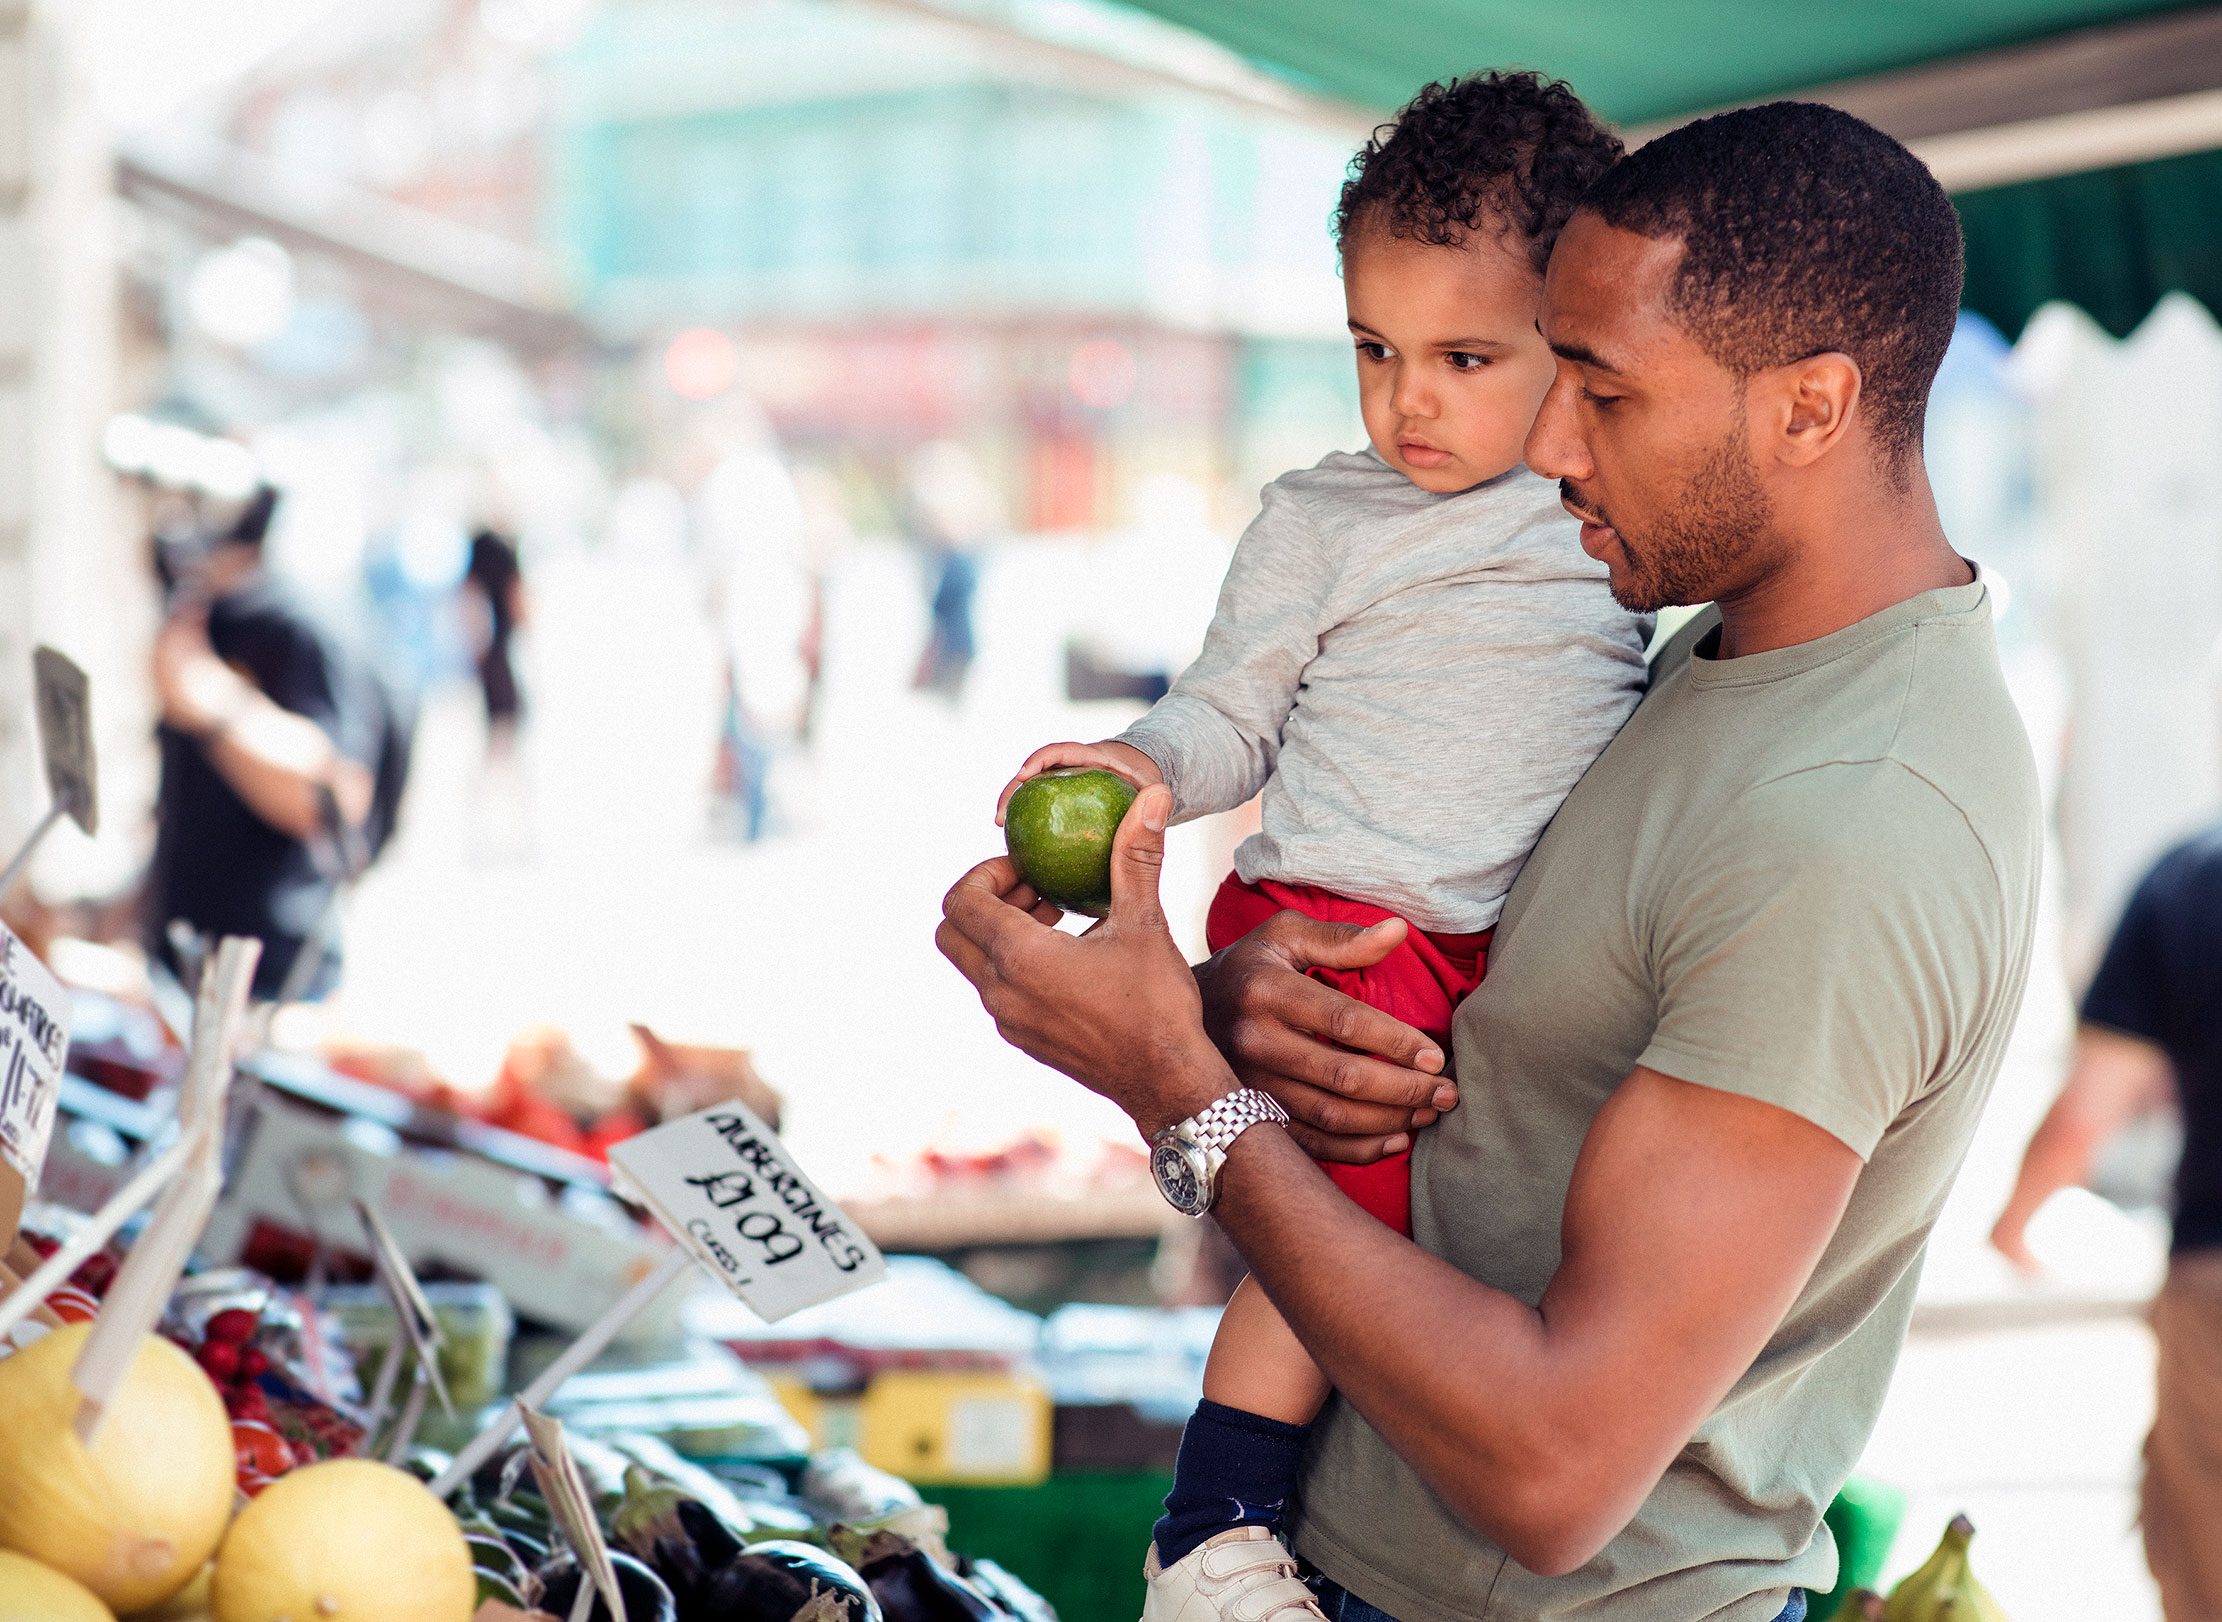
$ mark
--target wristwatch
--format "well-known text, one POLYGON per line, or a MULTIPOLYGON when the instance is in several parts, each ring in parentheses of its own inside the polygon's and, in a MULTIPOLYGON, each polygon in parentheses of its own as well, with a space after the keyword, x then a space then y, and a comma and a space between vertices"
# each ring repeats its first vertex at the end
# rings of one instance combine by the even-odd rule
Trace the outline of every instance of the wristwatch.
POLYGON ((1242 1088, 1225 1095, 1189 1119, 1160 1131, 1151 1141, 1151 1172, 1161 1194, 1176 1211, 1191 1217, 1203 1217, 1216 1203, 1219 1173, 1235 1140, 1248 1128, 1264 1121, 1286 1125, 1290 1117, 1271 1096, 1255 1088, 1242 1088))

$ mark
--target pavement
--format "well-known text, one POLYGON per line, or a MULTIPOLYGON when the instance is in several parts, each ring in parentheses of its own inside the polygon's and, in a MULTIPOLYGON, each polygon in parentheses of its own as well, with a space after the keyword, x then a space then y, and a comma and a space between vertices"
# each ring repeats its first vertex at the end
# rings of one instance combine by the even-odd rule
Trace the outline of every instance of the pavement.
MULTIPOLYGON (((562 1025, 595 1063, 628 1071, 632 1019, 677 1040, 745 1044, 790 1102, 790 1138, 801 1161, 835 1192, 870 1185, 875 1157, 994 1145, 1035 1126, 1080 1147, 1129 1137, 1115 1111, 1005 1046, 930 941, 942 891, 967 865, 1001 848, 990 807, 1009 770, 1040 741, 1108 736, 1136 707, 1068 704, 1061 696, 1064 634, 1100 600, 1100 579, 1074 548, 1008 548, 983 578, 981 656, 958 703, 911 692, 908 681, 925 634, 921 583, 907 552, 868 544, 848 553, 830 578, 825 699, 817 747, 784 760, 775 779, 781 832, 754 847, 730 842, 707 813, 720 669, 691 575, 678 557, 605 552, 560 558, 537 572, 527 666, 532 722, 517 783, 484 780, 474 693, 458 686, 430 697, 403 833, 359 895, 351 925, 349 986, 330 1017, 337 1030, 420 1048, 455 1082, 490 1079, 509 1038, 531 1025, 562 1025)), ((1917 1565, 1954 1511, 1978 1522, 1978 1567, 2016 1622, 2144 1622, 2158 1616, 2133 1529, 2137 1448, 2149 1415, 2152 1348, 2134 1310, 2158 1273, 2155 1229, 2093 1199, 2050 1210, 2038 1247, 2057 1263, 2048 1283, 2023 1282, 1980 1243, 2029 1130, 2056 1082, 2068 1011, 2057 971, 2041 967, 2015 1051, 1934 1244, 1918 1321, 1862 1469, 1911 1495, 1890 1575, 1917 1565)), ((1176 831, 1167 866, 1168 912, 1199 953, 1202 911, 1234 839, 1225 822, 1176 831)))

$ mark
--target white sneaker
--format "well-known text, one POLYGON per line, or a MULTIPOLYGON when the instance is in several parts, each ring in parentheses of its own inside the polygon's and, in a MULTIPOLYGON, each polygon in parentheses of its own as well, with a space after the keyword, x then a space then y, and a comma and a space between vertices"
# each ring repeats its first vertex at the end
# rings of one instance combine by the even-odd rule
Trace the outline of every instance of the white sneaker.
POLYGON ((1169 1568, 1162 1568, 1153 1542, 1145 1561, 1144 1574, 1148 1587, 1141 1622, 1269 1622, 1327 1622, 1311 1593, 1298 1576, 1296 1562, 1285 1546, 1266 1527, 1249 1525, 1218 1533, 1169 1568))

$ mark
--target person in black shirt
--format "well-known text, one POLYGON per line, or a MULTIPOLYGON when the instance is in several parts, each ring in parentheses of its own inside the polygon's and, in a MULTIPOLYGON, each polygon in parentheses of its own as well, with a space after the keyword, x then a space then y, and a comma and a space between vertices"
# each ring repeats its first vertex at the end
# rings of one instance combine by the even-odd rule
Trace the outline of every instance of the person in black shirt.
POLYGON ((2147 1444, 2141 1520, 2147 1549, 2169 1622, 2213 1622, 2222 1617, 2222 822, 2168 851, 2139 883, 2086 994, 2070 1077, 2027 1148, 2014 1192, 1992 1233, 1993 1245, 2024 1268, 2036 1265, 2025 1240, 2028 1222, 2054 1191, 2086 1180, 2097 1148, 2132 1117, 2172 1098, 2182 1117, 2185 1138, 2176 1177, 2170 1267, 2151 1315, 2158 1353, 2155 1422, 2147 1444))
POLYGON ((374 676, 333 631, 263 568, 262 543, 279 497, 265 486, 242 515, 176 582, 172 607, 152 650, 161 767, 155 853, 146 889, 145 935, 150 954, 177 969, 169 925, 178 919, 204 934, 248 934, 264 941, 254 994, 272 998, 283 988, 311 998, 327 994, 339 975, 337 936, 293 979, 296 958, 320 929, 342 873, 361 859, 348 853, 373 814, 385 714, 374 676))
POLYGON ((496 530, 482 527, 472 535, 463 585, 484 602, 484 636, 476 661, 488 723, 488 754, 506 754, 512 746, 523 708, 523 697, 515 667, 512 644, 525 613, 523 573, 515 544, 496 530))

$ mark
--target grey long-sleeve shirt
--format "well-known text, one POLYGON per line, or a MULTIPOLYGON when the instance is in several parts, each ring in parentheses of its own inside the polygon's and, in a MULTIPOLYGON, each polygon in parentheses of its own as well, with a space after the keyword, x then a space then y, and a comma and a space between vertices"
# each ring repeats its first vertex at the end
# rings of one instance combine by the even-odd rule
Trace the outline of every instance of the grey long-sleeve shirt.
POLYGON ((1262 509, 1237 546, 1202 653, 1154 708, 1121 737, 1157 763, 1174 795, 1178 821, 1233 808, 1262 793, 1261 830, 1235 853, 1240 877, 1308 884, 1381 906, 1432 932, 1474 933, 1494 925, 1521 864, 1570 789, 1631 714, 1645 686, 1649 618, 1624 611, 1610 598, 1605 567, 1583 553, 1553 483, 1521 467, 1471 491, 1445 496, 1420 490, 1372 452, 1336 454, 1265 487, 1262 509))

